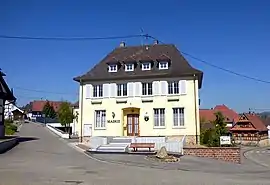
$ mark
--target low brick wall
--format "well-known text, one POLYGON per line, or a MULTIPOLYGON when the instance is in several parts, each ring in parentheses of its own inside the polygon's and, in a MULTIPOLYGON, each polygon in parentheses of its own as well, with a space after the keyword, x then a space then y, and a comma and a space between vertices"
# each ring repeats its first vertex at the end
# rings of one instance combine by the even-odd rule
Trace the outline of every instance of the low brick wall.
POLYGON ((18 138, 16 137, 8 139, 7 139, 0 141, 0 154, 4 153, 12 148, 18 144, 18 138))
POLYGON ((199 147, 195 147, 193 148, 184 148, 184 155, 188 155, 200 157, 214 158, 215 159, 224 161, 229 162, 237 163, 241 163, 241 155, 240 148, 238 147, 199 147))

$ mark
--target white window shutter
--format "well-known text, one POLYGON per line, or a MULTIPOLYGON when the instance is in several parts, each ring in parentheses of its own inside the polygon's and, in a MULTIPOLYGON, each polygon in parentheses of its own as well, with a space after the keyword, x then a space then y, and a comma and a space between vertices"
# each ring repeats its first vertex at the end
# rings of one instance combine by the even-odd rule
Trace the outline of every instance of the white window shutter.
POLYGON ((141 82, 136 82, 134 83, 135 85, 135 96, 141 96, 141 85, 142 87, 141 82))
POLYGON ((93 89, 92 85, 88 84, 89 85, 85 85, 85 95, 86 99, 87 99, 91 98, 93 93, 93 89))
POLYGON ((187 94, 186 80, 180 80, 179 83, 179 90, 181 95, 183 95, 187 94))
POLYGON ((109 84, 103 84, 103 97, 107 98, 108 96, 109 98, 109 84))
POLYGON ((159 81, 154 81, 153 84, 153 94, 155 95, 159 95, 160 94, 159 89, 160 89, 159 86, 159 81))
POLYGON ((134 95, 134 93, 132 92, 134 92, 133 88, 134 84, 133 82, 129 82, 127 85, 128 92, 128 96, 131 97, 135 96, 134 95))
POLYGON ((117 84, 114 83, 110 84, 110 88, 109 86, 110 90, 110 97, 115 97, 116 95, 116 85, 117 84))
POLYGON ((168 93, 168 89, 167 82, 165 81, 160 81, 161 93, 161 95, 167 95, 168 94, 167 91, 168 93))

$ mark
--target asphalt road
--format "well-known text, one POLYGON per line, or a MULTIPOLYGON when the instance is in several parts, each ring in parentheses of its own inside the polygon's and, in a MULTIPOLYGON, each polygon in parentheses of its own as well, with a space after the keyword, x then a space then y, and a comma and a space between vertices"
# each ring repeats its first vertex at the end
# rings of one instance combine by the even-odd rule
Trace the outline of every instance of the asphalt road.
POLYGON ((118 164, 105 163, 91 159, 86 155, 69 146, 68 143, 60 139, 49 131, 44 127, 40 125, 30 123, 25 125, 21 128, 20 135, 29 138, 5 154, 0 155, 0 185, 44 185, 48 184, 59 185, 73 185, 77 184, 86 185, 144 185, 142 184, 153 185, 165 184, 172 185, 180 184, 187 185, 201 185, 205 184, 210 185, 216 184, 221 185, 232 185, 239 184, 248 185, 252 184, 257 185, 270 184, 270 173, 259 172, 252 174, 227 174, 222 172, 213 174, 196 171, 185 171, 173 170, 155 169, 118 164))
POLYGON ((249 151, 245 153, 246 158, 262 166, 269 167, 270 169, 270 147, 266 147, 264 148, 257 148, 249 151))

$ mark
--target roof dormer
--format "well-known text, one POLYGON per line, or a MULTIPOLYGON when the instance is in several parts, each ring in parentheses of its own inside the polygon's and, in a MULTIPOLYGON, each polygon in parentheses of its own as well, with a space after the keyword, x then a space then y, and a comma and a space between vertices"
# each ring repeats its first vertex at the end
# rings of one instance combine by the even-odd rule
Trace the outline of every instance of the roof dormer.
POLYGON ((158 68, 161 70, 170 68, 169 67, 169 62, 167 61, 161 61, 158 63, 158 68))
POLYGON ((141 65, 141 67, 143 71, 147 70, 151 70, 151 62, 143 62, 141 65))
POLYGON ((108 72, 117 72, 118 68, 118 65, 116 64, 109 64, 108 67, 108 72))

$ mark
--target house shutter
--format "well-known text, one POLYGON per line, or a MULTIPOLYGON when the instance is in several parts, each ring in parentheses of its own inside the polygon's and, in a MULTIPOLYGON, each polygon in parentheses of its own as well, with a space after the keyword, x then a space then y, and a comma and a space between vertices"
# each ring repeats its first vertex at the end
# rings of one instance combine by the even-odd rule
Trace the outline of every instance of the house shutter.
POLYGON ((135 83, 131 82, 127 84, 128 92, 128 96, 130 97, 134 96, 134 89, 133 91, 134 84, 135 83))
POLYGON ((103 84, 103 95, 106 99, 107 98, 111 95, 109 93, 110 85, 111 84, 103 84))
POLYGON ((179 90, 181 95, 183 95, 187 94, 186 80, 180 80, 179 83, 179 90))
POLYGON ((168 86, 166 81, 160 81, 160 85, 161 91, 160 90, 162 96, 163 95, 167 95, 168 93, 167 94, 168 90, 168 86))
POLYGON ((153 94, 155 95, 159 95, 160 94, 159 89, 160 91, 159 85, 159 81, 154 81, 153 84, 153 94))
POLYGON ((89 85, 85 85, 85 98, 87 99, 91 98, 93 93, 93 89, 92 85, 88 84, 89 85))
POLYGON ((141 82, 136 82, 134 83, 135 87, 135 96, 141 96, 141 85, 142 87, 141 82))
POLYGON ((115 97, 116 95, 116 85, 117 84, 114 83, 110 84, 110 88, 109 86, 110 92, 110 97, 115 97))

